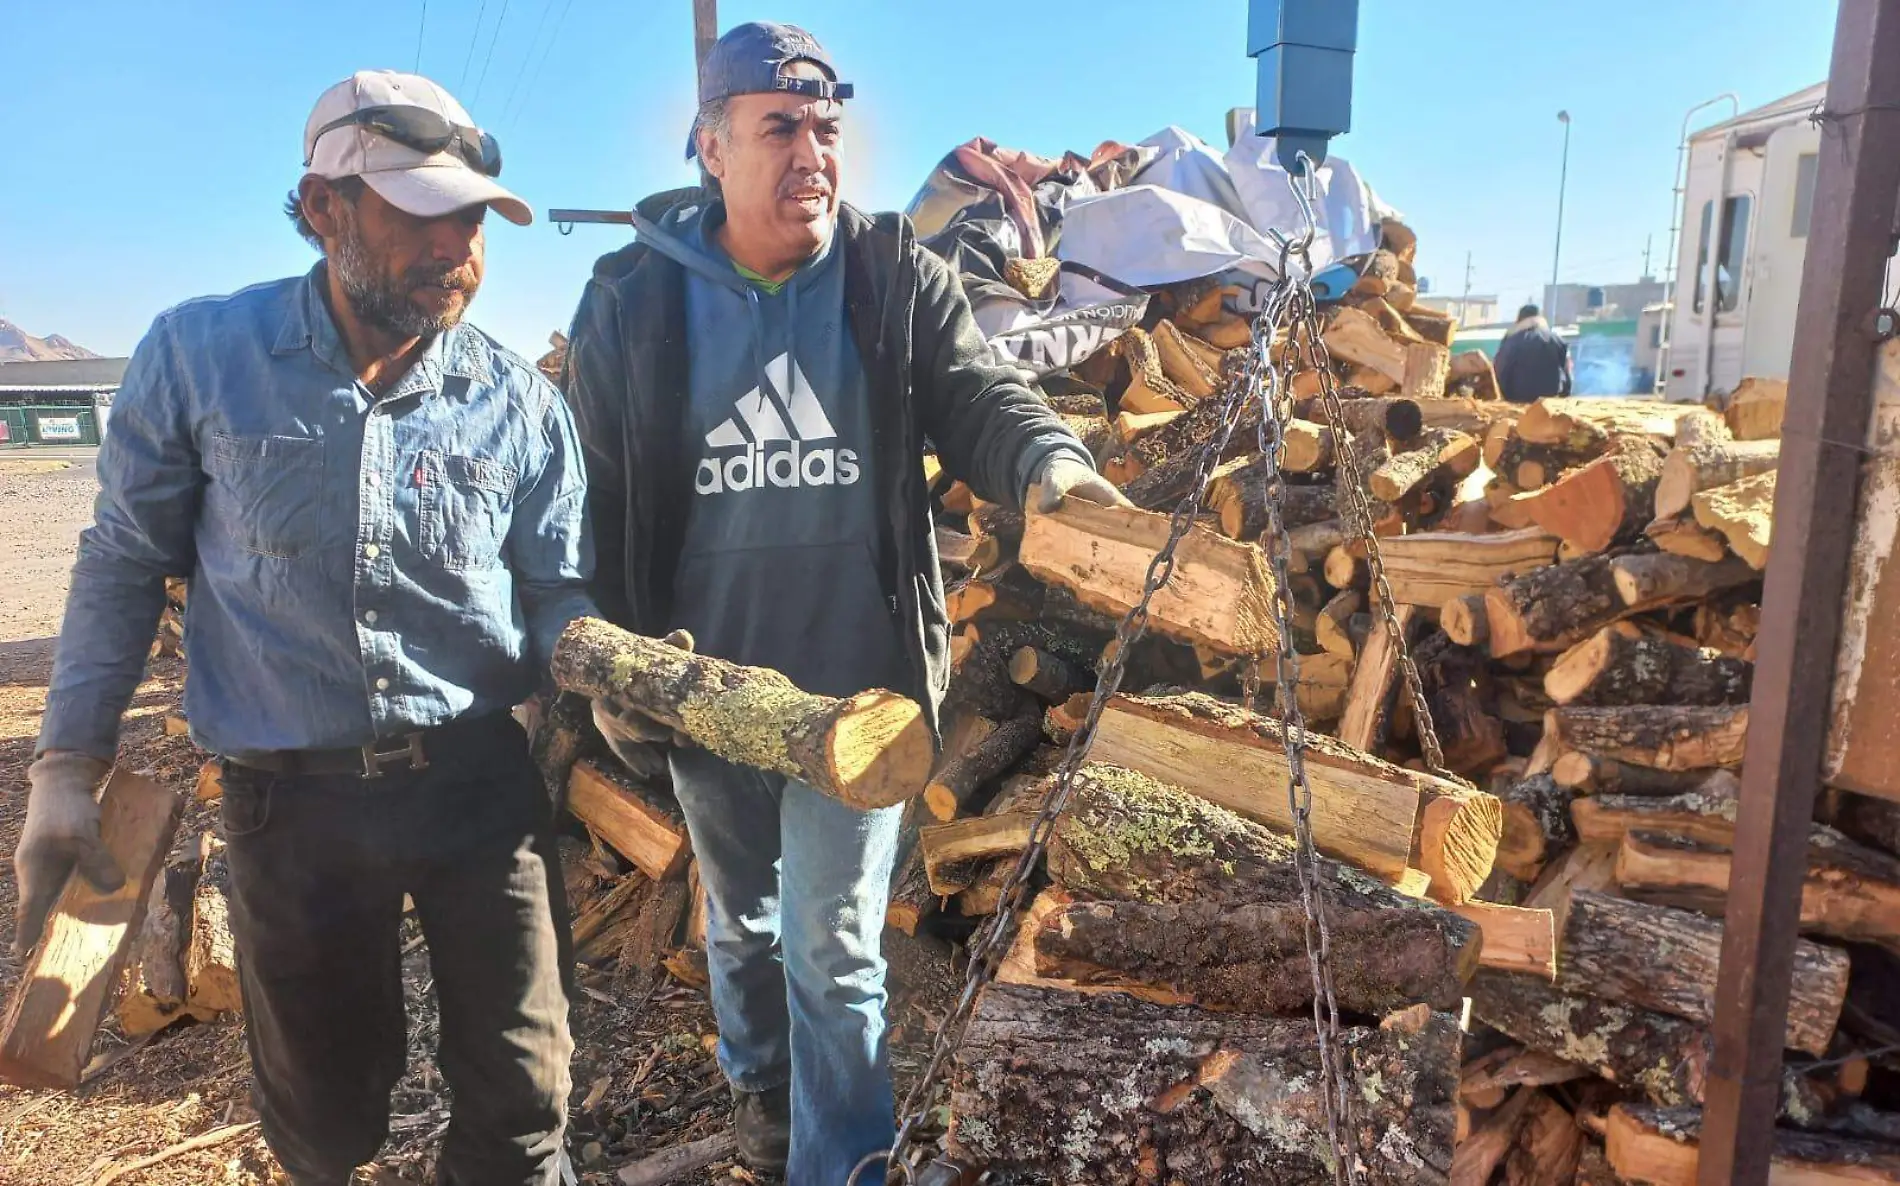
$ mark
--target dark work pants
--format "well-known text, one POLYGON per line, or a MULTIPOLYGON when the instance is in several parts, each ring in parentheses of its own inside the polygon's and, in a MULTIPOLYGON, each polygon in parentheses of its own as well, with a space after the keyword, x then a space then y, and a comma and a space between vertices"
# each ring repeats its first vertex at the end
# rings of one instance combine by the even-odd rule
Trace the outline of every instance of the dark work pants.
POLYGON ((562 972, 568 951, 566 908, 551 832, 551 808, 519 727, 504 717, 460 740, 452 753, 432 754, 429 768, 368 780, 355 776, 275 776, 228 763, 222 811, 228 845, 232 914, 257 1109, 270 1147, 296 1186, 339 1186, 376 1154, 388 1135, 390 1092, 405 1071, 406 1025, 400 969, 399 929, 405 892, 412 897, 428 946, 440 1012, 439 1064, 455 1099, 436 1181, 447 1186, 549 1186, 558 1183, 572 1053, 562 972))

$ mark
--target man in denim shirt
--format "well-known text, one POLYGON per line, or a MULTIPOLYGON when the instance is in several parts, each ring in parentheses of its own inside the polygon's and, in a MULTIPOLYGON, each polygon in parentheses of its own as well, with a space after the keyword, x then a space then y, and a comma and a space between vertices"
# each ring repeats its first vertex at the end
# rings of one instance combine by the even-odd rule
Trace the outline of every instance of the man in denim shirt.
POLYGON ((566 916, 550 841, 551 807, 508 710, 535 690, 559 630, 591 609, 582 588, 593 562, 582 524, 584 481, 572 422, 560 395, 532 367, 460 321, 483 276, 483 218, 490 207, 518 225, 531 220, 527 206, 496 183, 500 151, 447 92, 420 76, 364 71, 324 93, 304 130, 306 170, 287 212, 326 258, 307 275, 184 304, 161 315, 133 357, 102 454, 95 525, 82 535, 15 865, 20 885, 19 950, 32 948, 69 870, 107 886, 122 878, 100 841, 96 791, 115 755, 119 718, 138 682, 169 574, 190 574, 188 713, 196 741, 225 760, 224 826, 255 1097, 267 1140, 297 1186, 340 1186, 386 1139, 390 1091, 404 1070, 405 1030, 398 944, 405 892, 427 934, 441 1011, 441 1065, 455 1096, 438 1182, 543 1185, 558 1182, 571 1050, 561 972, 566 916))

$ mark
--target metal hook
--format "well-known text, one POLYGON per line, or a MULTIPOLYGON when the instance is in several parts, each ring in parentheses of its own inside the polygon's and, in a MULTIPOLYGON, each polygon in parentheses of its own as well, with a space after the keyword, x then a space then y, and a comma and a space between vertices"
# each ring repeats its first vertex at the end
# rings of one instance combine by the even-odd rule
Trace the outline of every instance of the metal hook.
POLYGON ((564 236, 571 235, 574 229, 574 224, 571 222, 557 222, 555 225, 558 233, 564 236))
POLYGON ((861 1175, 869 1168, 880 1163, 884 1165, 887 1186, 890 1172, 894 1169, 900 1174, 902 1186, 914 1186, 915 1180, 910 1165, 905 1161, 897 1157, 895 1148, 888 1148, 869 1153, 857 1163, 846 1180, 845 1186, 859 1186, 861 1175))

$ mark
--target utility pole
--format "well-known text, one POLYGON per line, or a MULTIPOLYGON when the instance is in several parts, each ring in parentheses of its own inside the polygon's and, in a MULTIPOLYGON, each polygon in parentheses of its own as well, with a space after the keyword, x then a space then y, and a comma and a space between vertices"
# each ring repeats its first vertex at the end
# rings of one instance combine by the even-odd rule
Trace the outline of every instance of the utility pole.
POLYGON ((1567 110, 1561 110, 1556 114, 1564 129, 1564 137, 1560 178, 1559 198, 1551 284, 1553 291, 1558 283, 1565 200, 1565 192, 1567 188, 1567 165, 1570 142, 1571 117, 1567 110))
POLYGON ((1465 273, 1465 280, 1463 294, 1461 299, 1459 317, 1462 322, 1469 322, 1469 304, 1471 293, 1473 269, 1472 254, 1468 249, 1465 273))
POLYGON ((1643 271, 1642 278, 1646 280, 1652 276, 1651 267, 1651 254, 1653 246, 1653 232, 1646 236, 1643 271))
POLYGON ((696 78, 718 36, 717 0, 693 0, 696 78))

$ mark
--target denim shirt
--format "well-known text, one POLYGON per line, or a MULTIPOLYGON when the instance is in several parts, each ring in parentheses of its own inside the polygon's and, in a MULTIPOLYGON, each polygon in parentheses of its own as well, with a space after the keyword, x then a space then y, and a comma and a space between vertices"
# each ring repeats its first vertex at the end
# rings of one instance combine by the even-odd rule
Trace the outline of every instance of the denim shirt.
POLYGON ((586 487, 573 422, 561 394, 528 364, 466 324, 437 336, 406 376, 379 398, 358 382, 324 299, 323 264, 309 274, 187 303, 161 314, 131 359, 97 463, 100 488, 93 525, 82 534, 38 747, 114 755, 119 719, 140 679, 169 575, 188 575, 186 708, 195 741, 218 754, 349 746, 515 705, 535 690, 562 627, 593 610, 583 589, 594 560, 582 519, 586 487))

